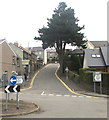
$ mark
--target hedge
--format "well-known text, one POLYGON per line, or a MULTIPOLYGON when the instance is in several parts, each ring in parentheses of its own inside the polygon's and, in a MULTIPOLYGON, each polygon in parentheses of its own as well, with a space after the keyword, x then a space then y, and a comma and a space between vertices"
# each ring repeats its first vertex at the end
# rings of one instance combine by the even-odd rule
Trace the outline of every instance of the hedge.
MULTIPOLYGON (((80 82, 84 82, 88 84, 93 84, 93 72, 94 72, 97 70, 95 68, 91 68, 90 70, 90 68, 86 69, 82 69, 82 67, 79 71, 79 80, 80 82), (93 71, 93 70, 94 70, 95 71, 93 71)), ((108 88, 109 86, 109 72, 101 72, 102 78, 102 83, 103 87, 108 88)))
POLYGON ((71 71, 69 71, 69 79, 70 79, 77 83, 79 82, 79 75, 71 71))

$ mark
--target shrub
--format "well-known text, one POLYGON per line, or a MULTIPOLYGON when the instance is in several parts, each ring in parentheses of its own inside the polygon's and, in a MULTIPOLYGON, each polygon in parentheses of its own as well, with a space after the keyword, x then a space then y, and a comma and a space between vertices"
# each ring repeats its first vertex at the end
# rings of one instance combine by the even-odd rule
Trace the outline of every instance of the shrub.
POLYGON ((82 67, 80 57, 76 55, 72 55, 69 57, 68 57, 67 53, 64 57, 65 65, 66 66, 70 69, 69 70, 78 72, 81 67, 82 67))
POLYGON ((75 82, 78 83, 79 81, 79 75, 71 71, 69 71, 69 78, 75 82))
MULTIPOLYGON (((85 82, 85 83, 93 85, 93 72, 95 72, 96 69, 94 68, 90 68, 92 69, 88 68, 88 69, 86 68, 84 69, 80 69, 79 72, 79 78, 80 82, 85 82), (91 71, 89 71, 90 69, 91 71), (94 71, 92 71, 93 69, 94 71)), ((109 91, 109 72, 103 72, 101 73, 102 77, 102 84, 103 88, 107 89, 108 93, 109 91)))

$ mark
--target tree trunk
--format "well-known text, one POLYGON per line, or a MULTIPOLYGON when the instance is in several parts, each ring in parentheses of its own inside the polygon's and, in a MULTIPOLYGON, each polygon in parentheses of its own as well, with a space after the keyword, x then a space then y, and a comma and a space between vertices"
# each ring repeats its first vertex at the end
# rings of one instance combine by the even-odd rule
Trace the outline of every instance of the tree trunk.
POLYGON ((64 51, 62 55, 62 53, 57 55, 59 56, 59 58, 60 70, 60 71, 62 75, 65 71, 65 67, 64 58, 64 51))

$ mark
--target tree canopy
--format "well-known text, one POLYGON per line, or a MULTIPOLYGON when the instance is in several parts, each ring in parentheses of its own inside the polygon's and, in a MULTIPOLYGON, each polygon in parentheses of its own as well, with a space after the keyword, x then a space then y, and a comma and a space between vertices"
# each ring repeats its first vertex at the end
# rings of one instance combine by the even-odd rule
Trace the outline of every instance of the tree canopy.
POLYGON ((84 26, 80 27, 78 24, 78 18, 75 18, 75 14, 74 9, 73 10, 70 6, 70 8, 67 8, 67 6, 65 2, 61 2, 61 4, 60 2, 57 8, 55 8, 54 13, 52 16, 52 18, 46 20, 48 21, 47 23, 47 27, 42 27, 44 28, 39 29, 39 37, 36 37, 33 39, 38 40, 42 40, 43 44, 43 48, 45 49, 49 47, 55 47, 56 50, 58 54, 60 59, 62 60, 62 55, 64 55, 65 48, 66 44, 72 43, 70 44, 73 46, 78 46, 85 47, 84 43, 87 41, 83 40, 84 36, 84 33, 81 33, 81 30, 84 29, 84 26))
POLYGON ((75 18, 75 16, 74 9, 68 8, 67 7, 66 3, 62 2, 60 3, 59 4, 58 8, 55 9, 51 19, 46 19, 48 20, 47 25, 48 23, 47 27, 44 27, 40 29, 39 29, 38 33, 39 32, 40 37, 35 37, 36 40, 42 40, 43 44, 43 47, 44 49, 48 47, 54 47, 57 49, 55 50, 62 49, 63 49, 64 51, 66 43, 72 43, 70 44, 84 47, 85 40, 83 40, 84 36, 84 33, 79 32, 83 29, 84 29, 84 26, 80 27, 78 25, 78 20, 79 22, 78 18, 75 18))

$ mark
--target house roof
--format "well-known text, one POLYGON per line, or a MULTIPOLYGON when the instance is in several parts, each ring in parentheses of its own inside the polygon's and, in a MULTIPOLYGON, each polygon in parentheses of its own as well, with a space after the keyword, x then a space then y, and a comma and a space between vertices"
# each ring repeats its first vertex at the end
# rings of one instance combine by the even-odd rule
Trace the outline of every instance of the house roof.
POLYGON ((84 50, 82 49, 75 49, 70 53, 75 54, 83 54, 84 52, 84 50))
POLYGON ((19 48, 28 53, 29 54, 31 54, 31 51, 28 50, 21 46, 19 48))
POLYGON ((45 50, 47 50, 47 52, 52 53, 56 52, 56 49, 52 49, 50 48, 45 50))
POLYGON ((32 50, 30 51, 34 52, 43 51, 43 48, 41 47, 34 47, 30 49, 32 50))
POLYGON ((18 57, 22 58, 23 54, 22 56, 23 53, 21 54, 22 51, 24 51, 15 45, 11 43, 9 43, 9 45, 16 54, 18 57), (20 50, 21 52, 19 52, 20 50))
POLYGON ((87 65, 92 67, 95 66, 105 66, 105 62, 103 61, 103 57, 100 51, 100 49, 85 49, 85 54, 87 61, 87 65))
POLYGON ((8 42, 4 39, 0 39, 0 45, 1 45, 5 42, 7 45, 11 50, 16 57, 17 55, 10 46, 8 42))
POLYGON ((5 41, 7 40, 4 39, 0 39, 0 44, 1 44, 5 41))
POLYGON ((93 44, 94 47, 97 48, 105 46, 107 46, 108 42, 109 41, 91 41, 90 40, 91 44, 93 44))
POLYGON ((109 56, 108 58, 109 54, 108 56, 109 52, 109 47, 101 47, 100 49, 104 60, 107 67, 109 64, 109 56))

